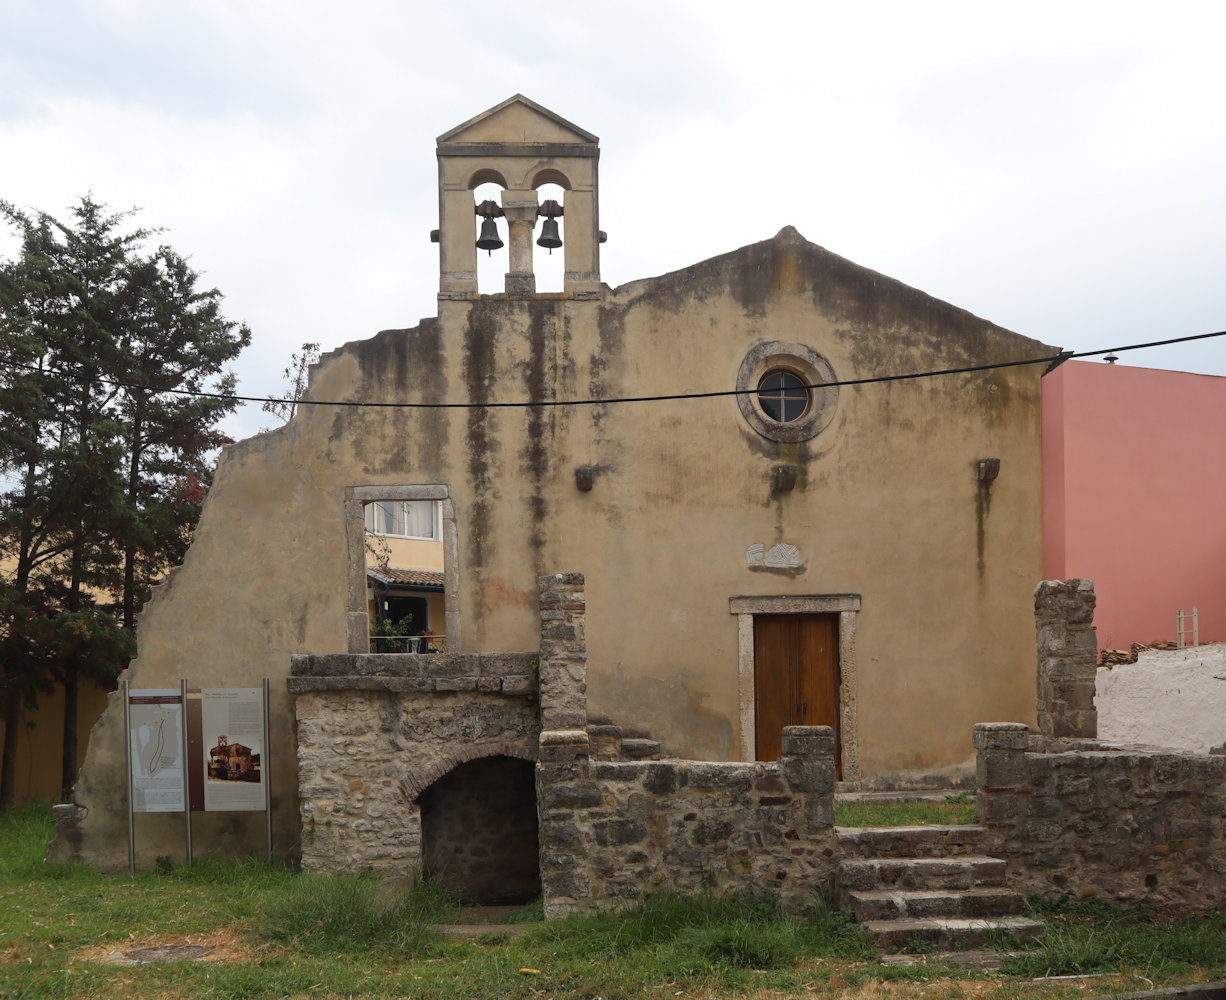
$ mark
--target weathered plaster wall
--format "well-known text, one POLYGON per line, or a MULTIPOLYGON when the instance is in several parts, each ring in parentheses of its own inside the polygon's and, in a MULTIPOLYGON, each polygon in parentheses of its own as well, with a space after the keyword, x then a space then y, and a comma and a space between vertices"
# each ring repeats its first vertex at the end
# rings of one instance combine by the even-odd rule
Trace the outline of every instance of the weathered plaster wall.
POLYGON ((1032 735, 1024 724, 977 724, 974 739, 978 751, 979 817, 998 836, 997 852, 1008 860, 1010 884, 1020 890, 1050 895, 1068 893, 1079 898, 1097 897, 1160 908, 1202 911, 1226 905, 1226 756, 1197 755, 1089 741, 1060 741, 1032 735))
MULTIPOLYGON (((416 484, 442 487, 455 511, 455 549, 448 596, 462 626, 462 653, 537 647, 537 576, 556 565, 587 572, 587 687, 592 713, 647 731, 676 754, 695 759, 735 759, 742 747, 738 623, 728 601, 735 596, 860 594, 856 630, 858 760, 865 777, 966 761, 966 731, 983 716, 1028 718, 1034 707, 1029 597, 1040 568, 1038 366, 842 389, 831 424, 810 442, 777 443, 755 433, 732 398, 509 409, 370 409, 303 405, 291 425, 226 449, 188 559, 144 613, 139 656, 127 675, 134 687, 167 686, 183 675, 199 686, 239 686, 273 678, 272 756, 277 850, 296 852, 297 768, 289 703, 282 684, 294 654, 345 652, 351 560, 365 558, 345 533, 345 490, 355 486, 416 484), (751 545, 795 544, 798 565, 775 569, 746 560, 751 545), (798 467, 795 490, 772 493, 773 469, 782 463, 798 467), (988 486, 976 477, 978 460, 1000 458, 1000 476, 988 486), (591 492, 575 489, 578 466, 596 469, 591 492)), ((349 344, 325 356, 312 372, 310 399, 476 403, 665 394, 731 388, 747 351, 768 340, 800 342, 824 355, 842 379, 1042 356, 1051 350, 835 256, 786 229, 778 237, 669 275, 602 292, 599 300, 556 296, 443 298, 437 319, 349 344)), ((51 855, 124 864, 121 712, 113 703, 96 729, 76 799, 85 811, 64 827, 51 855)), ((260 817, 234 814, 198 818, 201 848, 255 849, 260 817)), ((181 849, 180 817, 142 817, 141 861, 181 849)))
POLYGON ((1100 738, 1113 742, 1147 744, 1206 754, 1211 747, 1226 743, 1226 643, 1179 650, 1141 650, 1135 663, 1097 668, 1096 697, 1100 738))
POLYGON ((1087 577, 1095 580, 1099 601, 1097 620, 1101 647, 1127 650, 1131 644, 1175 639, 1177 609, 1200 609, 1201 642, 1226 640, 1226 533, 1219 499, 1226 493, 1226 448, 1221 430, 1226 424, 1226 378, 1090 362, 1069 361, 1043 379, 1043 427, 1045 576, 1050 578, 1087 577))

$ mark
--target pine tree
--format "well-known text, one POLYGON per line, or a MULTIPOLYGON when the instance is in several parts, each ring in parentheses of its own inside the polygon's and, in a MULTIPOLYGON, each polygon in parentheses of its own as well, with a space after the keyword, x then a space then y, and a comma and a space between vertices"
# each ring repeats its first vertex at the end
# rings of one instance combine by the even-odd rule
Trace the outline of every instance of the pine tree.
POLYGON ((218 292, 196 290, 197 274, 168 247, 143 257, 141 249, 150 232, 120 230, 130 213, 113 214, 87 196, 73 210, 70 224, 40 213, 32 217, 2 202, 0 210, 23 236, 18 258, 0 263, 0 544, 0 687, 6 723, 0 806, 12 801, 15 737, 20 714, 58 681, 64 688, 63 792, 67 794, 75 777, 77 692, 82 676, 111 683, 134 652, 136 615, 156 577, 181 559, 208 485, 210 456, 226 439, 214 426, 233 407, 234 379, 223 368, 250 342, 249 330, 221 317, 218 292), (221 393, 220 398, 190 396, 199 391, 221 393))

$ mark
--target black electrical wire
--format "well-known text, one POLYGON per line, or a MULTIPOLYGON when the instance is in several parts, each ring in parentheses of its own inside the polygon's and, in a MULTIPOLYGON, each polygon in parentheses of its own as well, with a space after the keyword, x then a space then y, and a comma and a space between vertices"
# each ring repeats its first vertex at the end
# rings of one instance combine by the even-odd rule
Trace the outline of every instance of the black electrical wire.
MULTIPOLYGON (((713 398, 757 394, 757 388, 712 391, 708 392, 563 400, 538 400, 503 402, 381 402, 354 400, 294 400, 169 388, 154 391, 198 398, 210 398, 238 403, 293 403, 299 406, 320 406, 417 409, 486 409, 582 406, 713 398)), ((1068 360, 1169 345, 1226 336, 1226 330, 1081 352, 1063 352, 1053 355, 1019 360, 901 374, 873 376, 808 384, 804 388, 813 389, 855 386, 913 380, 950 375, 975 373, 1006 368, 1045 364, 1049 370, 1068 360)), ((79 380, 80 376, 49 371, 15 361, 0 361, 6 366, 79 380)), ((148 389, 148 387, 96 376, 92 381, 124 389, 148 389)))

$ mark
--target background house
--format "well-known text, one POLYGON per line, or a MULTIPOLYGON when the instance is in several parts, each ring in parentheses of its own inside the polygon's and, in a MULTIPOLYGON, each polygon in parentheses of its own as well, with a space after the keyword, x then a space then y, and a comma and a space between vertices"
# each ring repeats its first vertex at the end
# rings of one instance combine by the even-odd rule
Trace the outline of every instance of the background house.
POLYGON ((1043 378, 1043 478, 1044 578, 1052 579, 1088 578, 1094 581, 1098 600, 1095 619, 1100 648, 1127 650, 1132 643, 1175 640, 1177 610, 1199 608, 1200 642, 1226 640, 1226 526, 1222 499, 1226 494, 1226 378, 1100 363, 1069 361, 1043 378))

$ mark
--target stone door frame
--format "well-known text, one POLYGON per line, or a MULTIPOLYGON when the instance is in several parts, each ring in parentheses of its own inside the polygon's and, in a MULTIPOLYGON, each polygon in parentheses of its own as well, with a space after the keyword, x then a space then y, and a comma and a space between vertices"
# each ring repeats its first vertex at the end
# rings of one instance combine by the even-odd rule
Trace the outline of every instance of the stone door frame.
POLYGON ((444 590, 445 632, 448 652, 463 652, 460 612, 458 538, 454 505, 446 485, 393 485, 351 486, 345 489, 345 523, 349 568, 347 617, 346 621, 348 653, 369 653, 369 617, 367 609, 367 587, 364 507, 366 503, 378 501, 438 500, 444 559, 444 590))
POLYGON ((821 595, 737 596, 729 599, 729 612, 737 617, 741 759, 750 761, 756 758, 754 633, 754 615, 813 614, 838 614, 838 650, 840 670, 839 709, 842 777, 844 781, 859 780, 861 774, 859 761, 857 712, 858 678, 855 641, 857 616, 861 608, 861 596, 857 594, 821 595))

